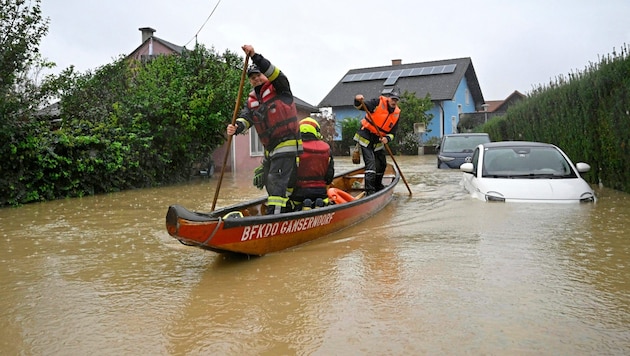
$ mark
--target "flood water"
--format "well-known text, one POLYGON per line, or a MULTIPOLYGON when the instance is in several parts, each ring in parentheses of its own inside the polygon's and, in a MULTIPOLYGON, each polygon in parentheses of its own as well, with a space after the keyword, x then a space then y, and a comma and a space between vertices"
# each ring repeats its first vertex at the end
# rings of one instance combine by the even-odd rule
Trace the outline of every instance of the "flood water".
MULTIPOLYGON (((218 179, 200 179, 185 185, 42 203, 0 210, 0 355, 481 355, 630 355, 630 195, 597 187, 598 203, 578 205, 514 205, 473 201, 459 184, 461 172, 435 169, 435 155, 396 157, 412 192, 410 197, 403 181, 396 187, 395 199, 378 214, 362 224, 291 249, 257 258, 226 256, 183 245, 166 234, 165 215, 169 205, 176 203, 194 210, 210 211, 218 179)), ((239 177, 225 174, 216 206, 220 207, 262 194, 251 185, 251 176, 239 177)), ((348 156, 336 158, 338 172, 353 167, 348 156)))

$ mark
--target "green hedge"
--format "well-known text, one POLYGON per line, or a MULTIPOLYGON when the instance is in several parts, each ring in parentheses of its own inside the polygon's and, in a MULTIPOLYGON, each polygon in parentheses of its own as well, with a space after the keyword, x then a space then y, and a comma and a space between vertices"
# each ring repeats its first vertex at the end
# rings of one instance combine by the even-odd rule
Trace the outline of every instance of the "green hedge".
POLYGON ((619 53, 614 52, 604 57, 596 64, 591 63, 584 71, 559 77, 548 85, 536 88, 527 100, 522 101, 509 109, 505 116, 492 119, 480 129, 489 133, 493 140, 528 140, 552 143, 562 148, 574 162, 582 161, 590 164, 593 169, 583 177, 592 184, 600 183, 610 188, 630 193, 630 61, 628 47, 624 46, 619 53))
POLYGON ((106 193, 130 189, 172 184, 190 179, 192 168, 196 162, 207 160, 215 149, 225 142, 225 128, 231 117, 238 91, 243 60, 229 51, 221 55, 198 45, 194 50, 187 51, 177 56, 159 56, 147 63, 129 61, 122 58, 95 71, 79 75, 68 69, 46 85, 57 85, 61 94, 61 128, 53 129, 46 120, 36 116, 15 115, 0 118, 0 194, 0 206, 17 205, 33 202, 106 193))

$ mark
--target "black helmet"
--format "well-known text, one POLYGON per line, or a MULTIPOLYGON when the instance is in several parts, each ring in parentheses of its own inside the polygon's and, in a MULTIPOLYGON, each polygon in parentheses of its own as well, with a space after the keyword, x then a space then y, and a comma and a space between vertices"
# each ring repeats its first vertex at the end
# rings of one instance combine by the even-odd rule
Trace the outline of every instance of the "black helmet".
POLYGON ((394 88, 387 88, 383 89, 381 94, 387 97, 395 99, 400 100, 400 92, 398 88, 396 87, 392 87, 394 88))
POLYGON ((247 71, 247 73, 248 77, 252 75, 253 74, 258 73, 262 73, 258 67, 254 64, 253 64, 251 65, 250 65, 247 71))

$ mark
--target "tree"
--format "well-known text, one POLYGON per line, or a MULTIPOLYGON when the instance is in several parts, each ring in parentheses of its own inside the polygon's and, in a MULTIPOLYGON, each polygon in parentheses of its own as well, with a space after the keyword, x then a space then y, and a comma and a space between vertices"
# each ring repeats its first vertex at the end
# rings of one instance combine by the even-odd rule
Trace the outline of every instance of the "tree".
POLYGON ((72 66, 55 75, 49 75, 40 83, 37 78, 42 68, 55 66, 41 59, 38 48, 41 38, 47 33, 49 20, 41 17, 40 0, 0 0, 0 158, 0 206, 102 193, 172 183, 187 179, 194 163, 208 158, 213 150, 225 141, 224 130, 230 119, 240 80, 243 59, 228 51, 221 55, 200 45, 179 55, 157 57, 147 63, 139 62, 122 57, 112 63, 84 74, 75 72, 72 66), (62 126, 54 131, 36 112, 52 96, 60 99, 62 126))
POLYGON ((417 98, 415 94, 405 91, 402 96, 399 105, 401 111, 395 144, 403 153, 412 154, 417 154, 421 141, 421 134, 414 132, 414 123, 424 124, 427 129, 434 115, 426 113, 434 106, 428 93, 424 98, 417 98))
POLYGON ((59 81, 67 83, 62 94, 62 117, 64 124, 59 133, 68 136, 68 143, 56 148, 84 164, 74 169, 76 176, 72 181, 81 182, 84 191, 96 193, 166 184, 189 179, 192 166, 197 162, 208 161, 212 152, 225 141, 225 127, 230 120, 240 80, 242 58, 228 51, 221 55, 198 44, 193 50, 186 50, 180 55, 160 55, 147 62, 123 58, 80 76, 68 70, 59 81))
POLYGON ((37 199, 38 188, 29 176, 29 164, 34 164, 42 148, 46 146, 46 140, 36 137, 42 130, 41 123, 33 118, 33 113, 39 106, 44 96, 37 84, 30 75, 31 69, 37 74, 39 68, 50 65, 41 59, 38 47, 43 36, 47 33, 49 20, 42 17, 39 0, 0 0, 0 72, 0 154, 3 158, 0 162, 0 205, 10 202, 26 201, 37 199))
POLYGON ((181 179, 187 178, 194 162, 208 160, 212 152, 225 141, 225 127, 230 121, 240 80, 240 68, 243 59, 228 51, 220 55, 198 43, 193 50, 183 52, 181 56, 159 56, 139 69, 133 77, 133 90, 125 95, 123 101, 125 110, 131 110, 133 115, 126 116, 138 118, 132 123, 135 128, 142 124, 151 134, 153 145, 162 159, 168 166, 170 178, 177 172, 184 175, 181 179), (167 146, 169 150, 159 150, 167 146))
POLYGON ((354 137, 357 132, 361 127, 361 117, 350 117, 345 119, 341 122, 342 132, 342 148, 345 152, 346 147, 347 148, 355 145, 354 137))
POLYGON ((15 89, 20 87, 21 81, 25 78, 24 73, 41 59, 38 52, 38 47, 42 38, 48 31, 49 19, 41 17, 40 0, 34 0, 34 6, 31 1, 21 0, 0 0, 0 39, 0 117, 4 121, 23 111, 25 103, 20 99, 20 92, 16 93, 15 89))

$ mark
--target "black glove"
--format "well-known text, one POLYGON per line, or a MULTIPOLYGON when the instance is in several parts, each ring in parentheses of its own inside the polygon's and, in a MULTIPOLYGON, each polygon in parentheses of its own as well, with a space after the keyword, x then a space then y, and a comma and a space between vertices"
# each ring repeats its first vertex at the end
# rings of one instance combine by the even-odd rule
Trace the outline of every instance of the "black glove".
POLYGON ((254 170, 253 185, 259 189, 262 189, 265 185, 266 176, 265 173, 264 165, 260 164, 262 165, 259 166, 254 170))

